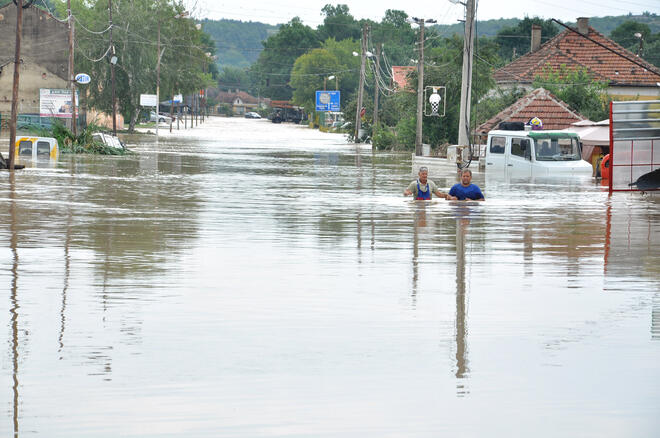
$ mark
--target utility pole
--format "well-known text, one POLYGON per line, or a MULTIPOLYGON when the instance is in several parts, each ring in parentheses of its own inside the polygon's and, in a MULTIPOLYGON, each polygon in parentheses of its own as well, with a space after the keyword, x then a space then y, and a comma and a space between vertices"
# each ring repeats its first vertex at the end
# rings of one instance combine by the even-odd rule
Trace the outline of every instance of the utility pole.
POLYGON ((75 77, 74 64, 74 28, 73 17, 71 11, 71 0, 67 0, 68 23, 69 31, 69 42, 69 76, 72 104, 72 132, 75 138, 77 134, 76 111, 75 77))
POLYGON ((160 64, 161 60, 160 41, 160 19, 158 19, 157 30, 157 56, 158 54, 157 63, 157 73, 156 94, 157 98, 156 107, 156 136, 158 140, 159 130, 159 97, 160 75, 160 64))
POLYGON ((466 13, 463 60, 461 96, 460 107, 458 145, 469 145, 470 114, 471 98, 472 62, 473 54, 475 22, 474 24, 475 4, 474 0, 467 0, 466 5, 466 13))
POLYGON ((17 12, 16 34, 15 49, 14 70, 12 96, 10 130, 10 139, 8 163, 8 169, 12 172, 14 169, 14 162, 16 135, 16 131, 18 111, 18 98, 20 71, 20 52, 22 28, 22 19, 23 4, 22 0, 16 0, 17 12))
POLYGON ((367 52, 366 46, 368 26, 366 22, 363 26, 361 45, 361 63, 359 83, 357 107, 356 112, 355 128, 354 139, 355 143, 359 143, 359 134, 361 126, 361 112, 363 100, 363 95, 365 76, 365 68, 367 52))
POLYGON ((375 129, 378 125, 379 121, 379 89, 378 85, 377 78, 380 74, 380 58, 382 50, 382 43, 380 43, 375 47, 376 53, 376 77, 374 81, 375 82, 374 93, 374 105, 373 126, 375 129))
MULTIPOLYGON (((111 61, 111 77, 112 99, 112 110, 113 132, 114 137, 117 135, 116 128, 116 98, 115 75, 115 63, 111 61)), ((115 56, 113 41, 113 33, 112 10, 112 1, 108 0, 109 17, 110 35, 110 45, 112 48, 112 56, 115 56)))
POLYGON ((425 23, 435 23, 437 20, 411 17, 414 23, 418 24, 420 28, 420 37, 419 46, 420 54, 418 62, 418 78, 417 101, 416 139, 415 146, 415 156, 422 156, 422 142, 423 112, 423 106, 424 62, 424 47, 425 43, 424 38, 424 28, 425 23))

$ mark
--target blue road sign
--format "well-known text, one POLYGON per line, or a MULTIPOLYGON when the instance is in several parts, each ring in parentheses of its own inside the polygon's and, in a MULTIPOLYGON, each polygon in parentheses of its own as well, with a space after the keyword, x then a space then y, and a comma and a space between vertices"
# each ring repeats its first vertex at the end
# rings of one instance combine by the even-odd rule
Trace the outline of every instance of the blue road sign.
POLYGON ((332 91, 316 91, 316 112, 337 112, 341 111, 340 106, 340 90, 334 90, 332 91))

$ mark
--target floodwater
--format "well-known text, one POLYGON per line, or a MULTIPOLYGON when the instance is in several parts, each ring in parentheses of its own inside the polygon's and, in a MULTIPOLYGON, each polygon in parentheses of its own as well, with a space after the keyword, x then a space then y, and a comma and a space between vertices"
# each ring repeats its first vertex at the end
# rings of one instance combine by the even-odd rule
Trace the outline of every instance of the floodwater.
MULTIPOLYGON (((607 192, 591 179, 517 179, 504 175, 474 174, 487 199, 485 203, 415 202, 401 195, 413 175, 410 154, 373 153, 369 147, 356 148, 339 135, 264 120, 212 119, 196 128, 160 138, 144 135, 127 139, 136 155, 124 157, 63 156, 55 166, 42 165, 0 176, 0 287, 4 292, 0 301, 0 437, 442 437, 657 437, 660 425, 660 201, 649 195, 607 192)), ((439 167, 430 176, 444 189, 457 181, 453 167, 439 167)))

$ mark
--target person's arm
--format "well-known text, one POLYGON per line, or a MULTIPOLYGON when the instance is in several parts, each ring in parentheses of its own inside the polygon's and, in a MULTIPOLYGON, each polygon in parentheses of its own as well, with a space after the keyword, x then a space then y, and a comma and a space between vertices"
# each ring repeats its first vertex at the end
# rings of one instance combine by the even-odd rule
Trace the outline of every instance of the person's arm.
POLYGON ((477 193, 475 194, 477 197, 476 201, 485 201, 485 198, 483 194, 478 186, 476 186, 477 190, 476 191, 477 193))
POLYGON ((434 193, 434 195, 440 198, 448 199, 448 197, 449 195, 440 191, 441 190, 437 189, 436 190, 434 193))
POLYGON ((458 194, 456 192, 455 186, 452 186, 446 198, 448 200, 458 200, 458 198, 454 195, 458 194))
POLYGON ((414 183, 412 183, 404 190, 403 195, 405 196, 409 196, 413 194, 414 187, 414 183))

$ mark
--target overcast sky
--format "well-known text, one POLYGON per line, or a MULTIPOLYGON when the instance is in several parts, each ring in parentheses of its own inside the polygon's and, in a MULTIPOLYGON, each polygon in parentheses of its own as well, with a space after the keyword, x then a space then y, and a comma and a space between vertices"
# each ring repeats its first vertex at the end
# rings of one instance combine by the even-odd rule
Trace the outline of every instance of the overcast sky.
MULTIPOLYGON (((351 0, 339 1, 317 0, 245 0, 241 1, 211 0, 187 0, 196 18, 218 19, 223 18, 245 21, 255 21, 273 24, 285 23, 295 16, 299 16, 304 23, 314 28, 323 22, 321 10, 325 4, 347 4, 352 15, 357 19, 367 18, 380 22, 387 8, 402 10, 410 16, 435 19, 441 24, 452 24, 464 17, 464 6, 460 4, 453 4, 448 0, 351 0)), ((575 21, 577 17, 609 16, 624 15, 629 13, 640 14, 645 11, 660 14, 660 0, 654 0, 480 0, 477 9, 477 19, 482 20, 502 18, 520 18, 538 16, 546 19, 555 18, 564 21, 575 21)))

